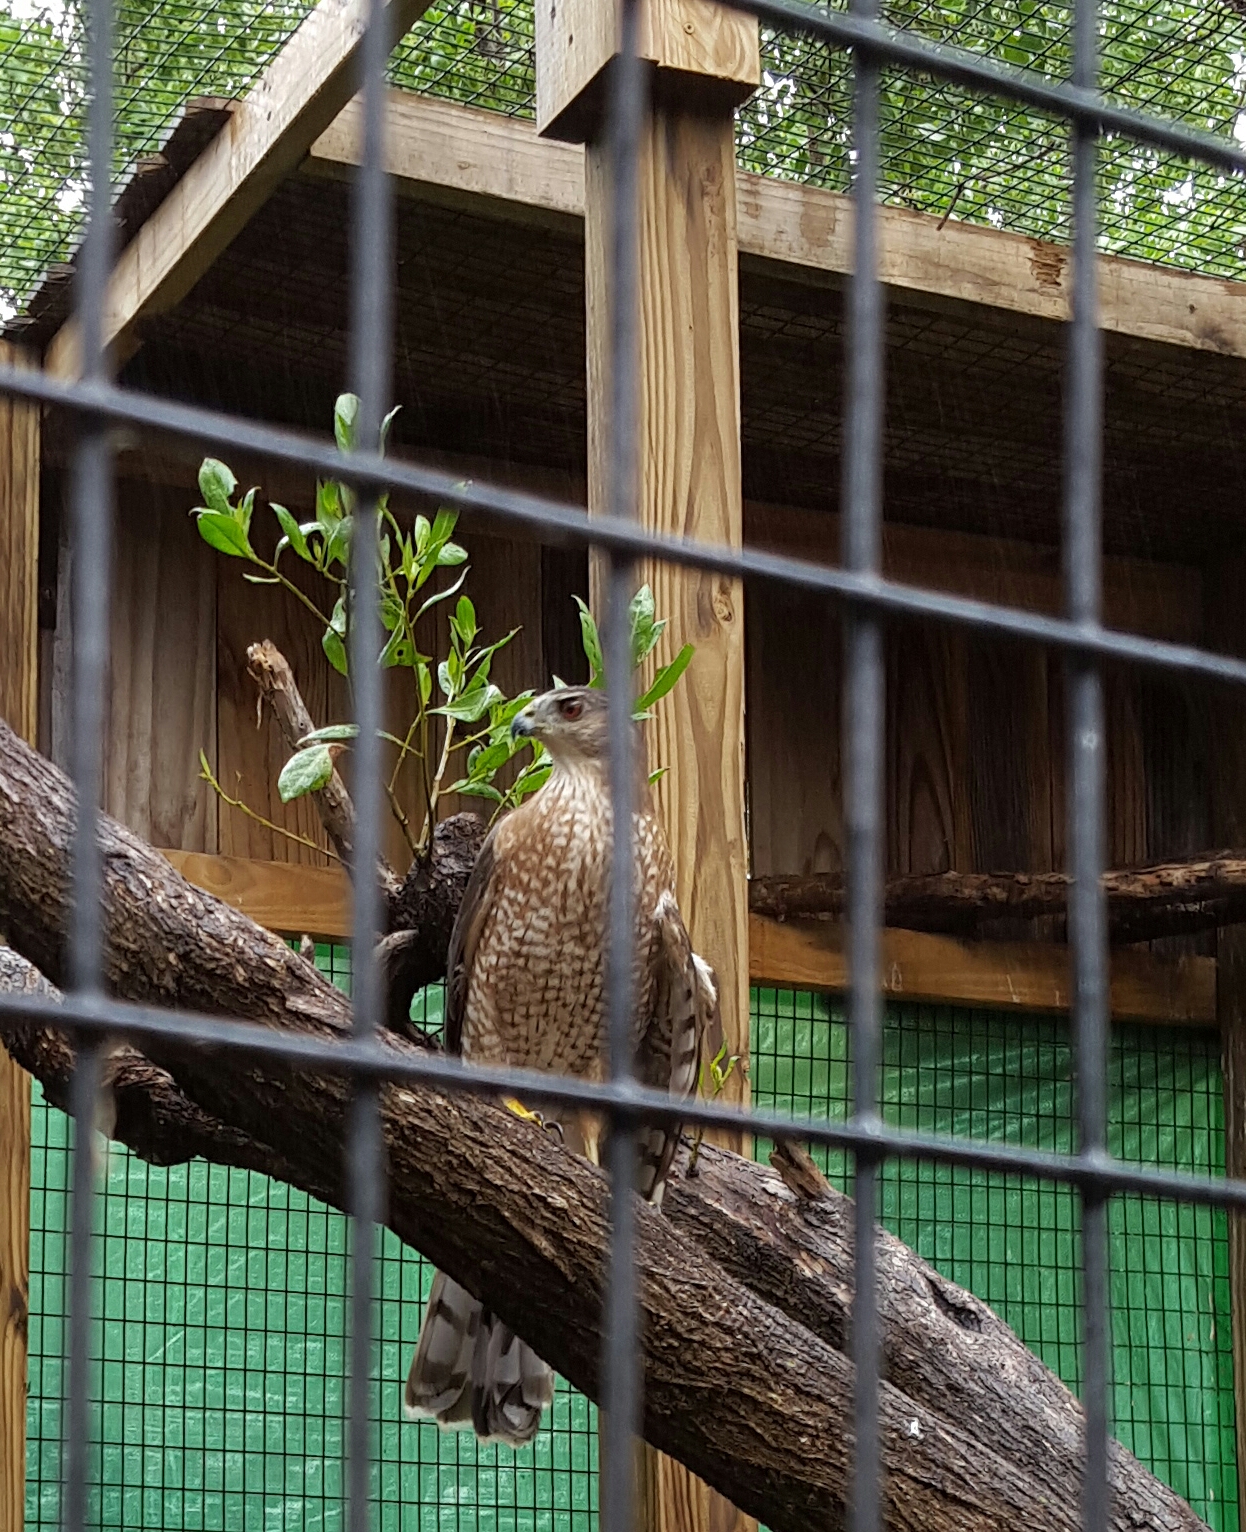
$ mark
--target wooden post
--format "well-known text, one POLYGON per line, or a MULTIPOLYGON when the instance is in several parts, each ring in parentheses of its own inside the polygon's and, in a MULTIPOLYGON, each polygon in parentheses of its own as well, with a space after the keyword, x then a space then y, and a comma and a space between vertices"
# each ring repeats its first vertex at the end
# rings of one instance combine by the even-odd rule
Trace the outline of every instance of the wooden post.
MULTIPOLYGON (((639 172, 640 402, 639 518, 646 528, 739 547, 742 537, 734 108, 759 81, 757 23, 700 0, 649 0, 642 10, 640 52, 651 64, 652 107, 643 133, 639 172)), ((656 761, 668 769, 656 792, 676 862, 679 900, 695 947, 715 968, 720 982, 723 1036, 709 1039, 707 1053, 724 1043, 741 1061, 727 1082, 727 1098, 746 1102, 749 1021, 747 871, 744 813, 745 779, 743 593, 739 584, 708 573, 647 567, 659 614, 669 619, 668 657, 689 640, 697 652, 684 681, 659 709, 651 740, 656 761)), ((585 217, 590 514, 608 508, 611 169, 601 132, 603 81, 618 46, 618 7, 599 0, 537 0, 538 127, 551 136, 585 140, 585 217)), ((646 1532, 723 1532, 756 1525, 672 1460, 642 1448, 639 1502, 646 1532)))
MULTIPOLYGON (((30 1170, 30 1079, 0 1048, 0 1527, 21 1528, 24 1518, 26 1431, 30 1170)), ((37 565, 39 518, 39 412, 37 406, 15 398, 0 397, 0 716, 33 745, 37 727, 37 565)), ((26 360, 15 348, 0 341, 0 359, 8 365, 22 365, 26 360)))
MULTIPOLYGON (((1246 925, 1220 929, 1217 934, 1217 1012, 1221 1037, 1225 1124, 1225 1166, 1228 1176, 1246 1178, 1246 925)), ((1246 698, 1239 689, 1223 688, 1212 695, 1209 760, 1211 768, 1210 833, 1218 845, 1246 845, 1246 698)), ((1231 1316, 1240 1519, 1246 1526, 1246 1215, 1229 1213, 1231 1316)), ((1246 560, 1241 554, 1216 559, 1204 569, 1205 640, 1209 647, 1230 655, 1246 656, 1246 618, 1241 601, 1246 560)))

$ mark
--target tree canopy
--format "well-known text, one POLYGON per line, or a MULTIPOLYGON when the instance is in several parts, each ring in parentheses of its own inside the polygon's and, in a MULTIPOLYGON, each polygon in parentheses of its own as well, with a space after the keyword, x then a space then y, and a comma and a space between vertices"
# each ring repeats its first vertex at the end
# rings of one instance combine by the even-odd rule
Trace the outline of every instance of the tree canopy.
MULTIPOLYGON (((893 69, 885 75, 882 188, 887 201, 1056 240, 1068 232, 1069 176, 1066 127, 1039 113, 893 69)), ((79 229, 82 204, 83 0, 0 0, 0 318, 17 313, 47 266, 66 257, 79 229)), ((191 94, 240 95, 302 18, 312 0, 120 0, 117 13, 117 173, 158 144, 181 104, 191 94)), ((1116 101, 1246 140, 1246 21, 1241 0, 1198 5, 1178 0, 1111 0, 1099 6, 1103 88, 1116 101)), ((1238 180, 1128 141, 1111 139, 1101 155, 1101 245, 1109 251, 1236 278, 1246 263, 1246 194, 1238 180)), ((738 118, 738 144, 744 168, 842 189, 848 186, 851 62, 846 54, 807 39, 763 32, 763 85, 738 118)), ((433 7, 396 50, 391 73, 397 85, 510 113, 531 115, 534 94, 532 0, 453 0, 433 7)), ((887 0, 887 20, 1058 79, 1069 73, 1071 5, 1037 0, 887 0)))

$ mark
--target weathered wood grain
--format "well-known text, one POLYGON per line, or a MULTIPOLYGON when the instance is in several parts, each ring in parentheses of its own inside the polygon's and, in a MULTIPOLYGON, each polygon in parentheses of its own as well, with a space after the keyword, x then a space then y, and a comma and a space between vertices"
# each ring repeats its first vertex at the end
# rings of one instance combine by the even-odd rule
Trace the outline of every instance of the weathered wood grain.
POLYGON ((215 796, 199 776, 199 751, 215 762, 217 753, 216 638, 216 557, 198 536, 182 497, 164 488, 132 481, 119 490, 111 603, 110 664, 103 764, 103 808, 150 842, 195 852, 217 851, 218 804, 215 796))
MULTIPOLYGON (((1044 943, 974 942, 928 933, 886 928, 882 934, 882 991, 889 998, 970 1005, 1019 1014, 1038 1012, 1068 1013, 1072 996, 1068 948, 1044 943)), ((1112 952, 1109 1009, 1114 1020, 1208 1027, 1215 1024, 1215 964, 1207 957, 1162 958, 1138 949, 1119 949, 1112 952)), ((750 962, 753 981, 843 993, 848 986, 844 927, 827 923, 779 922, 755 915, 750 918, 750 962)))
MULTIPOLYGON (((193 286, 349 100, 355 88, 358 58, 369 10, 363 0, 320 0, 231 114, 230 120, 123 250, 111 275, 105 300, 104 343, 122 355, 136 346, 138 324, 145 314, 167 311, 193 286)), ((59 332, 44 357, 47 369, 61 377, 76 376, 80 366, 78 328, 72 319, 59 332)), ((384 10, 397 39, 427 10, 428 0, 391 0, 384 10)))
MULTIPOLYGON (((656 104, 645 126, 640 175, 639 262, 639 519, 644 526, 672 534, 739 547, 743 536, 734 135, 730 113, 698 115, 656 104)), ((649 728, 651 763, 667 769, 654 791, 674 857, 679 904, 695 948, 714 967, 720 988, 721 1035, 704 1039, 704 1057, 713 1058, 722 1044, 740 1060, 726 1081, 726 1099, 745 1102, 748 1094, 747 853, 745 826, 745 666, 742 586, 714 574, 647 563, 639 573, 653 588, 656 611, 669 622, 656 659, 671 659, 687 641, 695 645, 695 656, 680 685, 661 703, 649 728)), ((610 510, 611 437, 609 225, 612 205, 609 154, 599 143, 586 149, 586 271, 590 514, 610 510)), ((641 1500, 647 1532, 710 1532, 711 1527, 747 1531, 749 1523, 676 1464, 643 1454, 641 1500)))
MULTIPOLYGON (((29 1212, 31 1165, 30 1077, 7 1054, 0 1061, 0 1526, 20 1527, 23 1519, 26 1455, 27 1328, 29 1280, 29 1212)), ((38 407, 12 397, 0 396, 0 717, 32 745, 38 728, 38 561, 40 494, 40 417, 38 407)), ((19 348, 0 341, 0 361, 13 366, 30 365, 19 348)))
MULTIPOLYGON (((414 195, 454 194, 466 205, 512 221, 528 221, 534 212, 566 222, 584 215, 583 166, 578 147, 539 138, 532 122, 394 91, 389 101, 388 167, 414 195)), ((1070 267, 1068 246, 898 207, 878 208, 882 280, 912 296, 927 295, 1042 319, 1067 320, 1070 310, 1070 267)), ((1179 347, 1239 357, 1246 355, 1246 312, 1239 283, 1119 257, 1099 258, 1099 314, 1104 330, 1179 347)), ((851 272, 853 215, 849 196, 793 181, 741 173, 737 181, 737 217, 742 258, 768 269, 796 269, 834 283, 851 272)), ((306 168, 336 174, 359 161, 358 107, 356 102, 313 144, 306 168)))

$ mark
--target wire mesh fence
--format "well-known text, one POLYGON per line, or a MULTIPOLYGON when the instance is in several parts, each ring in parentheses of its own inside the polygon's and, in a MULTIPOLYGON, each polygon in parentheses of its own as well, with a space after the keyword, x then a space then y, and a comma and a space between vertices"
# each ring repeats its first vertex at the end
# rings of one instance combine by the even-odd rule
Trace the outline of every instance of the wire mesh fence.
MULTIPOLYGON (((343 1216, 262 1175, 205 1164, 156 1169, 118 1148, 111 1155, 97 1214, 99 1306, 95 1334, 99 1420, 92 1522, 113 1532, 240 1532, 258 1525, 331 1531, 342 1524, 342 1426, 345 1417, 347 1234, 343 1216)), ((1124 1445, 1184 1497, 1215 1532, 1236 1532, 1239 1523, 1225 1213, 1137 1197, 1112 1203, 1111 1238, 1115 1432, 1124 1445)), ((398 1396, 433 1269, 389 1234, 380 1245, 373 1423, 377 1441, 371 1500, 382 1532, 594 1532, 598 1486, 596 1409, 561 1379, 553 1410, 532 1448, 519 1453, 396 1421, 386 1402, 398 1396)), ((1080 1387, 1077 1202, 1069 1187, 954 1168, 898 1163, 881 1177, 881 1222, 946 1276, 987 1302, 1074 1391, 1080 1387)), ((881 1097, 887 1122, 970 1138, 1024 1142, 1062 1153, 1074 1144, 1072 1046, 1066 1020, 893 1003, 885 1021, 881 1097)), ((1112 1029, 1108 1140, 1122 1158, 1194 1173, 1223 1172, 1224 1130, 1218 1037, 1212 1032, 1130 1025, 1112 1029)), ((60 1413, 71 1122, 38 1097, 35 1105, 27 1532, 60 1526, 60 1413)), ((842 1121, 851 1114, 851 1041, 840 1003, 817 993, 755 987, 751 1007, 751 1083, 756 1104, 842 1121)), ((441 1027, 442 988, 419 994, 411 1018, 436 1037, 441 1027)), ((317 965, 348 989, 350 948, 319 943, 317 965)), ((835 1150, 818 1156, 835 1187, 851 1190, 850 1157, 835 1150)))
MULTIPOLYGON (((1041 238, 1067 240, 1070 228, 1064 194, 1070 169, 1059 119, 900 71, 884 72, 879 192, 884 201, 936 215, 971 220, 1041 238)), ((85 62, 82 11, 75 4, 4 0, 0 17, 0 318, 12 318, 49 267, 65 259, 82 225, 85 62)), ((122 175, 156 151, 188 97, 240 97, 310 9, 309 0, 232 0, 228 6, 161 0, 156 5, 119 5, 116 171, 122 175)), ((1241 13, 1229 0, 1208 7, 1163 0, 1101 6, 1102 89, 1116 100, 1210 131, 1238 137, 1246 72, 1241 13)), ((1237 278, 1246 264, 1246 202, 1236 181, 1116 137, 1106 140, 1100 158, 1100 243, 1114 253, 1237 278)), ((842 50, 770 27, 763 32, 763 85, 740 114, 737 137, 742 168, 847 192, 850 180, 851 66, 842 50)), ((396 49, 389 70, 394 86, 528 118, 535 108, 533 0, 455 0, 434 6, 396 49)), ((1070 62, 1069 5, 959 1, 943 7, 909 0, 882 8, 887 22, 1058 79, 1070 62)))
MULTIPOLYGON (((1136 141, 1147 154, 1179 154, 1221 176, 1246 170, 1237 142, 1122 106, 1101 90, 1101 27, 1093 0, 1079 0, 1068 20, 1068 78, 1026 70, 886 25, 866 0, 844 13, 782 0, 751 0, 766 25, 791 27, 816 45, 852 49, 854 257, 848 324, 842 571, 645 533, 636 523, 638 275, 636 193, 645 78, 637 54, 637 4, 623 0, 621 57, 612 73, 608 133, 612 168, 609 510, 591 521, 567 506, 356 453, 345 458, 300 436, 152 398, 137 399, 109 383, 105 304, 111 259, 110 190, 115 154, 114 14, 105 2, 87 10, 87 232, 79 267, 80 381, 69 383, 5 367, 0 389, 77 412, 82 427, 74 456, 75 642, 71 696, 74 777, 80 804, 99 801, 111 530, 110 427, 126 421, 313 467, 356 486, 365 511, 382 486, 400 486, 605 551, 605 673, 630 675, 626 609, 635 557, 785 582, 838 599, 846 609, 844 715, 852 1113, 843 1123, 756 1109, 750 1127, 852 1152, 855 1197, 851 1521, 854 1532, 877 1532, 883 1519, 876 1221, 886 1204, 890 1160, 961 1167, 965 1174, 1038 1176, 1069 1187, 1079 1235, 1079 1368, 1085 1421, 1084 1524, 1095 1532, 1107 1526, 1112 1383, 1111 1256, 1113 1199, 1146 1196, 1206 1208, 1246 1207, 1242 1183, 1143 1165, 1111 1154, 1106 920, 1102 894, 1104 709, 1099 665, 1108 658, 1246 684, 1246 663, 1102 629, 1099 484, 1102 374, 1095 273, 1103 135, 1136 141), (1072 1125, 1068 1152, 1001 1140, 983 1142, 887 1120, 882 1108, 888 1054, 879 976, 883 692, 882 619, 899 613, 1050 645, 1067 663, 1069 922, 1073 967, 1072 1125), (1074 296, 1065 395, 1064 491, 1067 618, 1055 619, 897 586, 880 576, 883 313, 877 270, 877 195, 884 184, 886 80, 899 68, 1068 122, 1074 296)), ((70 992, 55 1016, 80 1034, 71 1108, 78 1125, 94 1122, 103 1034, 227 1047, 236 1059, 268 1057, 350 1074, 355 1094, 346 1165, 352 1232, 347 1259, 343 1494, 351 1532, 369 1526, 375 1457, 370 1429, 376 1266, 370 1234, 380 1212, 379 1082, 412 1080, 464 1092, 514 1090, 529 1100, 592 1105, 610 1118, 609 1171, 614 1188, 630 1187, 641 1120, 739 1127, 739 1115, 717 1102, 677 1102, 632 1082, 631 857, 612 857, 607 977, 609 1074, 603 1084, 396 1054, 379 1045, 378 898, 370 876, 356 880, 352 1035, 332 1044, 187 1013, 167 1014, 105 1000, 101 987, 101 866, 94 811, 79 815, 74 842, 70 992)), ((353 217, 349 377, 360 398, 359 440, 376 441, 389 394, 390 210, 381 156, 387 63, 382 6, 375 0, 362 46, 364 146, 353 217)), ((635 1281, 636 1215, 630 1195, 612 1196, 600 1392, 610 1429, 600 1494, 606 1532, 631 1528, 636 1494, 628 1443, 639 1423, 640 1373, 635 1281)), ((98 1201, 91 1154, 71 1156, 62 1521, 73 1532, 87 1525, 93 1455, 91 1346, 98 1201)), ((356 859, 363 869, 377 865, 379 700, 374 517, 359 515, 352 540, 352 637, 358 726, 356 859)), ((631 705, 623 683, 609 691, 612 824, 631 826, 631 705)), ((37 1002, 13 998, 5 1008, 40 1016, 37 1002)))

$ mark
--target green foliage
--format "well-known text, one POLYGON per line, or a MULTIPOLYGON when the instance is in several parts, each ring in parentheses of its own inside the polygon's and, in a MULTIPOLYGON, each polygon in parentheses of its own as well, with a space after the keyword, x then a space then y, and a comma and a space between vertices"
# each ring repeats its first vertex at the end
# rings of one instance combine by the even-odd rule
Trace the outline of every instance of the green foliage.
MULTIPOLYGON (((1066 235, 1069 197, 1066 127, 1026 109, 900 71, 887 70, 883 86, 882 195, 889 202, 1045 237, 1066 235)), ((0 0, 0 317, 19 306, 49 264, 66 257, 82 211, 83 32, 81 0, 0 0)), ((311 0, 223 0, 215 7, 186 0, 120 0, 117 10, 117 171, 158 146, 185 98, 195 94, 241 95, 310 8, 311 0)), ((1246 73, 1240 14, 1233 5, 1199 6, 1187 0, 1104 0, 1099 9, 1103 88, 1114 100, 1231 137, 1238 135, 1246 73)), ((1107 250, 1240 277, 1246 236, 1246 184, 1126 141, 1108 138, 1100 146, 1102 241, 1107 250)), ((736 140, 743 168, 844 190, 847 186, 851 59, 809 39, 762 30, 763 85, 740 113, 736 140)), ((390 78, 401 87, 509 113, 532 115, 534 91, 533 0, 451 0, 433 6, 394 51, 390 78)), ((887 0, 886 21, 1060 79, 1069 73, 1070 6, 1036 0, 947 0, 936 8, 913 0, 887 0)))
MULTIPOLYGON (((482 638, 474 604, 464 590, 467 553, 453 538, 458 513, 442 508, 432 519, 417 513, 409 530, 399 523, 382 494, 376 504, 379 613, 385 637, 377 658, 383 668, 410 672, 411 723, 402 739, 382 730, 381 737, 397 751, 386 791, 415 855, 428 847, 441 796, 447 791, 488 800, 499 812, 520 802, 547 780, 551 766, 542 745, 528 738, 512 738, 510 723, 534 695, 530 690, 508 699, 490 676, 494 658, 515 636, 517 629, 487 643, 482 638), (423 793, 424 819, 417 837, 413 836, 395 791, 403 770, 414 771, 423 793), (446 617, 447 641, 439 664, 419 646, 430 638, 429 618, 446 617), (463 567, 444 589, 429 584, 436 572, 463 567), (465 757, 458 779, 445 787, 451 759, 465 757), (506 787, 500 775, 526 752, 506 787)), ((244 579, 282 587, 321 623, 322 648, 331 666, 350 679, 349 560, 359 504, 353 488, 337 479, 317 482, 314 518, 300 524, 286 506, 270 504, 280 533, 271 560, 258 551, 251 533, 257 489, 240 494, 236 476, 223 462, 205 457, 198 476, 203 503, 192 510, 202 539, 220 554, 249 564, 244 579), (325 593, 315 598, 286 570, 291 557, 311 568, 325 593)), ((279 774, 278 789, 283 803, 322 789, 332 777, 335 755, 359 736, 356 725, 338 722, 306 735, 279 774)), ((655 616, 652 592, 644 585, 630 603, 632 662, 639 667, 653 652, 667 624, 655 616)), ((358 398, 343 393, 334 404, 334 433, 339 450, 346 455, 358 448, 358 398)), ((692 645, 685 645, 672 663, 660 667, 637 712, 637 717, 675 685, 692 656, 692 645)), ((601 650, 593 618, 581 600, 580 609, 585 649, 595 685, 601 684, 601 650)), ((201 762, 205 780, 221 792, 205 761, 201 762)), ((396 412, 391 411, 382 428, 382 443, 396 412)))
MULTIPOLYGON (((630 647, 633 670, 639 668, 655 648, 667 625, 666 619, 655 619, 653 592, 647 584, 639 589, 629 605, 630 647)), ((657 668, 652 684, 637 700, 633 716, 639 720, 646 717, 652 705, 670 692, 690 663, 694 650, 694 645, 685 644, 672 661, 657 668)), ((604 660, 596 622, 584 601, 575 596, 579 612, 584 650, 590 666, 590 686, 600 689, 604 684, 604 660)))

